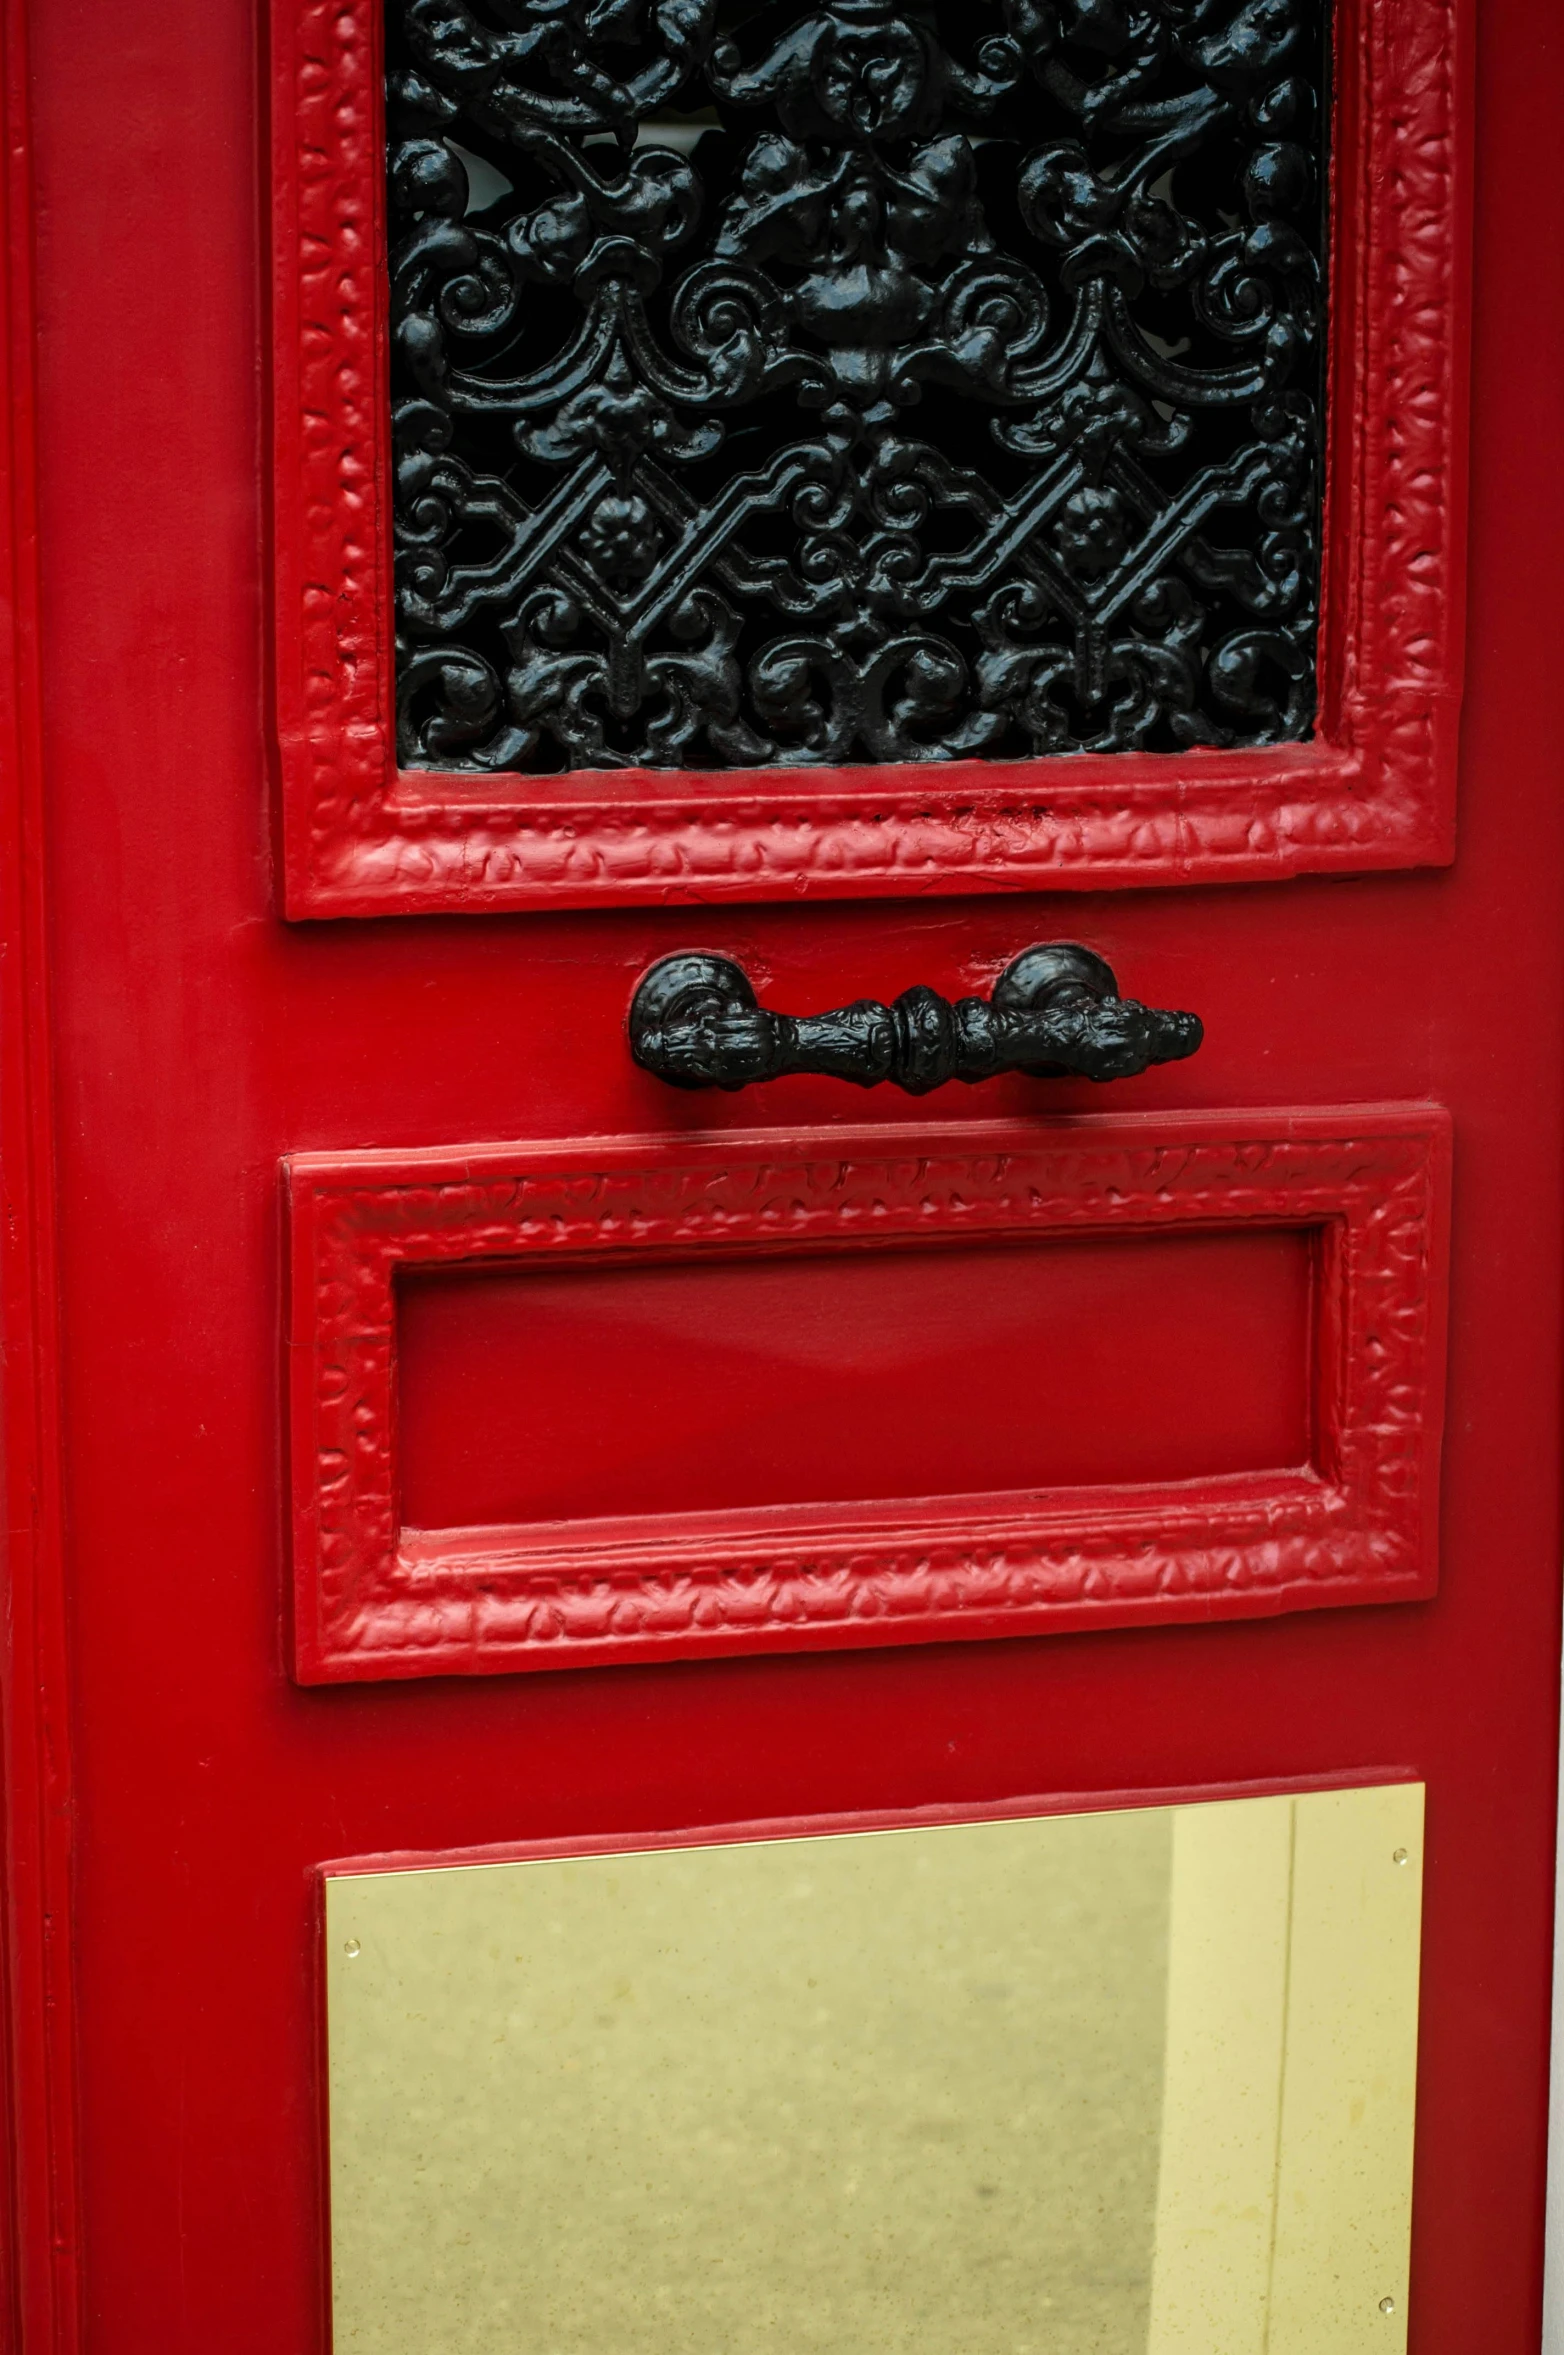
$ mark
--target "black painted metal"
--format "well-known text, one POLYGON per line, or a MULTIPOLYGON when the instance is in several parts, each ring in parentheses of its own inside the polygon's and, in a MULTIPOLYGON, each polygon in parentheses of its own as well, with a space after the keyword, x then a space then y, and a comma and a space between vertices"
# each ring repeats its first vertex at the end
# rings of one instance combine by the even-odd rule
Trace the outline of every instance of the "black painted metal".
POLYGON ((842 1078, 866 1087, 888 1082, 916 1096, 955 1079, 971 1083, 1014 1069, 1036 1075, 1076 1074, 1100 1081, 1133 1076, 1152 1064, 1184 1059, 1200 1047, 1204 1027, 1194 1014, 1150 1008, 1119 996, 1113 971, 1094 951, 1061 942, 1028 948, 1000 975, 989 1000, 969 996, 952 1001, 921 985, 904 992, 890 1005, 867 999, 817 1016, 791 1017, 761 1008, 746 972, 729 959, 699 952, 665 957, 646 974, 635 992, 628 1021, 631 1053, 638 1064, 673 1086, 732 1090, 801 1071, 842 1078))
POLYGON ((1321 428, 1323 0, 453 0, 388 0, 400 757, 412 764, 526 770, 633 763, 698 767, 1260 743, 1306 735, 1313 717, 1321 428))

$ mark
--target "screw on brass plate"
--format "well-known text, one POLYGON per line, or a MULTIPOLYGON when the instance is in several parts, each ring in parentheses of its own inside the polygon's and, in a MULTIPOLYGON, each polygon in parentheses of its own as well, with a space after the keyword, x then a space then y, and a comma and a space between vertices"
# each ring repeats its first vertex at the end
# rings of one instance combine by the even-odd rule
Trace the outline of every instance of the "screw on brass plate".
POLYGON ((360 1941, 354 1937, 349 1937, 344 1944, 344 1952, 349 1959, 357 1958, 361 1951, 360 1941))
POLYGON ((1379 2310, 1382 2314, 1389 2315, 1395 2312, 1395 2301, 1393 2297, 1385 2296, 1379 2302, 1379 2310))
POLYGON ((1405 1866, 1409 1860, 1409 1853, 1405 1847, 1398 1847, 1393 1853, 1392 1862, 1398 1866, 1405 1866))

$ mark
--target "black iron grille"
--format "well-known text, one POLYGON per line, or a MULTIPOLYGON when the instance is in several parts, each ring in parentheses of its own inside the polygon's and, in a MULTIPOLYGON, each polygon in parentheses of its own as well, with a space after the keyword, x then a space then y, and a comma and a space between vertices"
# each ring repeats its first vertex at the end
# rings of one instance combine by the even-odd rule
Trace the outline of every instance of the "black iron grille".
POLYGON ((1262 744, 1306 736, 1314 714, 1324 321, 1322 197, 1326 59, 1320 0, 597 0, 387 0, 400 759, 407 765, 529 771, 625 764, 720 767, 1262 744))

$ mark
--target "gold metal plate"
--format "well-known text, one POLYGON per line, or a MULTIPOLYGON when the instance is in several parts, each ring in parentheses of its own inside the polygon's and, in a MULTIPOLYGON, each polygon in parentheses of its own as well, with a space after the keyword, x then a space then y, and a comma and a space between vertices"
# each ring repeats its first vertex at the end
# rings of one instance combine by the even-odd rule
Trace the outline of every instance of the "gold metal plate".
POLYGON ((356 2355, 1347 2355, 1404 2348, 1417 2002, 1422 1790, 1406 1786, 488 1865, 331 1875, 327 1899, 334 2343, 356 2355))

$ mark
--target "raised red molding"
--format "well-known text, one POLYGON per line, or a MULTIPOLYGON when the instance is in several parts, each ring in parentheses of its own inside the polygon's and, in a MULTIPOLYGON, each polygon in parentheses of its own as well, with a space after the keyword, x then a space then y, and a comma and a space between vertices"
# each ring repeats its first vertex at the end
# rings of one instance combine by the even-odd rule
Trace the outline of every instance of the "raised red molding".
POLYGON ((642 1138, 293 1158, 286 1166, 291 1254, 289 1336, 296 1672, 303 1682, 480 1673, 781 1649, 864 1646, 1240 1616, 1426 1596, 1433 1591, 1446 1289, 1447 1118, 1429 1106, 1087 1117, 1049 1124, 970 1124, 684 1140, 642 1138), (395 1279, 399 1270, 478 1263, 618 1263, 836 1249, 854 1253, 1057 1232, 1139 1232, 1251 1225, 1315 1230, 1312 1460, 1300 1467, 1168 1483, 430 1531, 399 1525, 395 1279))
POLYGON ((1470 0, 1338 0, 1333 49, 1331 371, 1318 734, 1311 742, 1252 751, 705 773, 625 770, 535 778, 396 770, 393 741, 380 0, 272 0, 274 672, 285 912, 298 918, 575 905, 1160 885, 1444 863, 1452 857, 1463 616, 1470 0))

